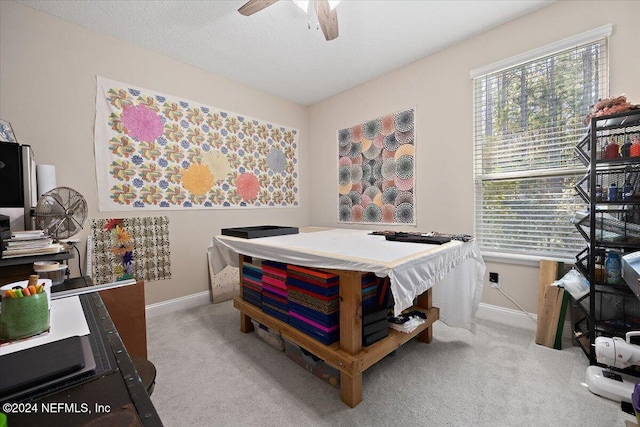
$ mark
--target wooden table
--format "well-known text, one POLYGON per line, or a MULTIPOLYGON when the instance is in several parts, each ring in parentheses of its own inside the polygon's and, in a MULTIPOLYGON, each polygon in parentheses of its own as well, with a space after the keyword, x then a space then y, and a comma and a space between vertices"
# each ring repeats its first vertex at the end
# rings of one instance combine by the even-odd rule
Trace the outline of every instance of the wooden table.
MULTIPOLYGON (((421 325, 412 333, 404 333, 390 329, 387 337, 367 347, 362 347, 362 277, 366 272, 326 269, 317 269, 339 275, 339 320, 340 342, 327 346, 290 325, 264 313, 261 309, 243 300, 242 295, 242 286, 240 286, 240 296, 234 299, 234 307, 241 312, 240 328, 242 332, 251 332, 253 328, 252 319, 278 332, 285 338, 312 353, 340 371, 340 393, 342 401, 351 407, 358 405, 362 400, 362 373, 389 354, 411 339, 417 336, 420 341, 428 343, 432 340, 432 325, 439 317, 439 309, 432 306, 432 292, 430 288, 418 297, 416 306, 412 308, 424 312, 427 316, 426 322, 421 325)), ((240 266, 245 262, 251 262, 251 258, 240 254, 240 266)), ((240 268, 240 283, 242 283, 242 268, 240 268)))
POLYGON ((439 319, 448 325, 473 330, 475 314, 481 298, 483 277, 485 266, 475 241, 464 242, 454 241, 441 245, 428 245, 400 242, 389 242, 382 236, 371 235, 368 230, 346 229, 329 229, 309 227, 296 234, 247 239, 225 235, 215 236, 208 252, 211 270, 215 275, 227 266, 240 267, 240 279, 242 283, 242 263, 251 261, 251 257, 310 268, 339 275, 339 342, 326 345, 290 325, 263 312, 261 308, 244 301, 241 294, 234 301, 234 305, 241 313, 241 331, 248 332, 253 329, 251 318, 280 333, 284 338, 321 358, 340 371, 342 400, 352 408, 362 401, 362 373, 415 336, 426 344, 432 340, 432 324, 439 319), (408 310, 420 310, 426 314, 427 321, 410 334, 389 329, 387 338, 366 347, 362 347, 362 275, 373 273, 378 277, 389 277, 394 301, 393 309, 396 314, 408 310), (432 306, 434 297, 440 308, 432 306), (440 284, 434 293, 432 288, 436 283, 440 284))

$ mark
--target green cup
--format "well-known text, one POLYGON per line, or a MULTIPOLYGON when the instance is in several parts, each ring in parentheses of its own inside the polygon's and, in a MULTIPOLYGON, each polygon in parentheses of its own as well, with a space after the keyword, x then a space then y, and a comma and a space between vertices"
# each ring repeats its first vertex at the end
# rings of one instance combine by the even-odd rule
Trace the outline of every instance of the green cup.
POLYGON ((14 340, 33 336, 48 330, 50 325, 49 310, 47 296, 45 292, 20 298, 3 298, 1 303, 0 318, 0 339, 5 340, 14 340))

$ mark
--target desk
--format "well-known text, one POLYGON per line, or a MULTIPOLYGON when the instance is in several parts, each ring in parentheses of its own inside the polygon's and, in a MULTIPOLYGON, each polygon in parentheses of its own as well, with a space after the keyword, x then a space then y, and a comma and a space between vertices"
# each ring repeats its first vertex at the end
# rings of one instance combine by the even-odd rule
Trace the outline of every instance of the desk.
POLYGON ((73 258, 73 254, 65 251, 56 254, 29 256, 19 257, 4 259, 0 259, 0 285, 3 285, 17 281, 25 280, 33 273, 33 263, 39 261, 67 261, 73 258))
MULTIPOLYGON (((87 426, 111 426, 120 425, 143 426, 163 426, 161 421, 139 377, 107 309, 98 293, 92 293, 79 296, 87 318, 91 332, 99 337, 104 349, 104 355, 110 368, 104 372, 84 379, 78 384, 40 396, 37 395, 25 401, 41 404, 55 403, 59 405, 69 405, 67 409, 85 402, 93 413, 74 413, 63 408, 62 413, 46 414, 42 413, 20 414, 12 413, 8 414, 8 425, 12 427, 42 425, 87 426), (103 410, 102 414, 96 412, 96 405, 103 410), (95 324, 88 320, 91 318, 95 319, 95 324)), ((75 281, 84 281, 81 279, 68 279, 64 285, 73 286, 75 281)))
MULTIPOLYGON (((266 314, 259 308, 244 301, 241 296, 234 299, 234 305, 241 313, 240 329, 244 332, 251 332, 253 319, 280 333, 283 337, 323 359, 340 371, 340 398, 352 408, 362 402, 362 373, 393 351, 414 337, 428 344, 432 339, 432 325, 440 316, 440 310, 433 306, 432 286, 437 282, 445 280, 457 269, 468 270, 468 280, 462 284, 459 277, 444 286, 446 296, 443 301, 454 309, 457 290, 461 301, 457 301, 465 317, 473 319, 481 295, 484 264, 474 242, 452 242, 438 247, 414 243, 386 242, 383 236, 369 236, 367 231, 342 229, 256 239, 242 239, 226 236, 215 236, 212 248, 213 272, 219 272, 227 265, 240 265, 254 257, 315 268, 339 275, 339 318, 340 342, 327 346, 285 323, 266 314), (389 330, 388 337, 367 347, 362 347, 362 312, 361 277, 368 272, 390 277, 397 313, 407 308, 424 311, 427 321, 410 334, 389 330)), ((242 284, 242 268, 240 280, 242 284)))

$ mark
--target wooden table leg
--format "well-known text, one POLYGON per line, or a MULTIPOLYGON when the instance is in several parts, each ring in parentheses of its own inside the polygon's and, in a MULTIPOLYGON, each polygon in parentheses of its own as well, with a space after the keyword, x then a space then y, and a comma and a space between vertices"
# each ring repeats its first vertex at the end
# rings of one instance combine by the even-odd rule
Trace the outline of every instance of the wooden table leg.
MULTIPOLYGON (((431 309, 432 307, 432 289, 430 288, 422 294, 417 298, 417 306, 422 308, 431 309)), ((430 343, 432 341, 433 333, 433 326, 431 325, 423 331, 418 334, 417 339, 422 342, 426 343, 430 343)))
POLYGON ((340 391, 341 399, 344 403, 353 408, 362 402, 362 373, 359 373, 353 376, 350 376, 344 372, 340 372, 340 391))
MULTIPOLYGON (((350 354, 358 354, 362 349, 362 273, 345 271, 340 274, 339 294, 340 343, 340 348, 350 354)), ((341 397, 342 401, 351 407, 354 407, 362 401, 362 374, 359 372, 351 376, 341 371, 341 397)))

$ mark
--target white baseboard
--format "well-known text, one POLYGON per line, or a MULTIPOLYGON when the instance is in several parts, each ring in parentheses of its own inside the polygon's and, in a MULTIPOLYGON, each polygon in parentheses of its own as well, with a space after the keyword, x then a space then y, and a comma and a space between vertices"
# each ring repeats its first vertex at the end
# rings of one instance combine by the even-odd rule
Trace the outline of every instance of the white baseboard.
MULTIPOLYGON (((526 314, 521 311, 483 303, 480 303, 476 316, 478 319, 487 320, 506 325, 520 328, 528 330, 535 331, 537 326, 526 314)), ((147 319, 160 316, 178 311, 212 303, 210 291, 204 291, 198 293, 158 303, 147 305, 145 309, 147 319)), ((571 327, 570 322, 566 322, 562 335, 571 336, 571 327)), ((537 314, 528 313, 530 316, 537 320, 537 314)))
POLYGON ((160 316, 181 310, 192 308, 203 305, 210 304, 211 302, 211 291, 204 291, 198 293, 165 301, 148 305, 145 308, 146 318, 148 319, 160 316))
MULTIPOLYGON (((476 316, 477 319, 487 320, 502 324, 536 332, 537 327, 537 323, 534 323, 531 318, 521 311, 498 306, 480 303, 476 316)), ((572 332, 572 325, 568 318, 565 322, 563 330, 563 337, 571 339, 572 332)), ((537 320, 537 314, 529 313, 530 316, 537 320)), ((567 311, 567 316, 569 315, 567 311)))
MULTIPOLYGON (((503 307, 488 304, 480 303, 476 316, 479 319, 487 320, 502 324, 513 326, 529 330, 536 331, 536 325, 529 316, 521 311, 503 307)), ((529 313, 530 316, 537 320, 537 315, 529 313)))

